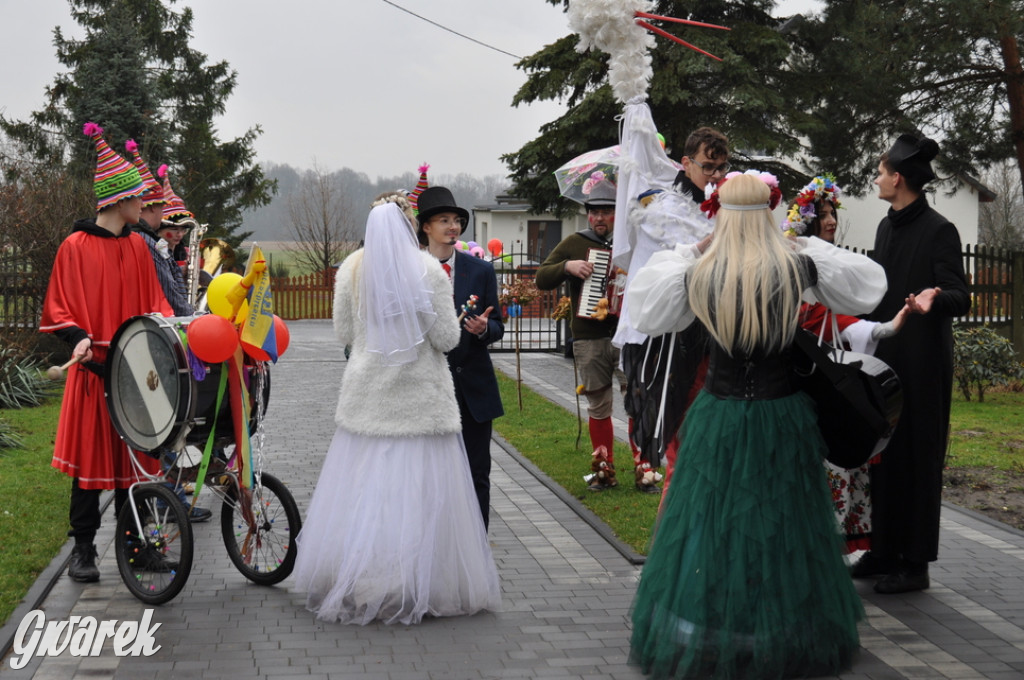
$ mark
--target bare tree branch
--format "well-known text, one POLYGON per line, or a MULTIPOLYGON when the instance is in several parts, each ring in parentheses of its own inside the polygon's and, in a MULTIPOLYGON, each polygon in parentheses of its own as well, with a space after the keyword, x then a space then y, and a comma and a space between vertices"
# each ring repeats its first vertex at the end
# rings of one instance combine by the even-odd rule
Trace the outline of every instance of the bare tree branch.
POLYGON ((305 271, 333 276, 333 267, 343 256, 357 247, 357 227, 349 197, 335 175, 326 172, 314 162, 314 168, 307 171, 301 180, 298 190, 288 198, 289 231, 296 244, 289 249, 296 264, 305 271))

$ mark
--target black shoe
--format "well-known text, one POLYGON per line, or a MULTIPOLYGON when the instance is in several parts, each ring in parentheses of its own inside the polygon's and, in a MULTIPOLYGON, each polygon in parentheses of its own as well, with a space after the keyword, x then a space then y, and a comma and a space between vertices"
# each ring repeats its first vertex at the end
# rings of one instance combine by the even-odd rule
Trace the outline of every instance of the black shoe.
POLYGON ((191 523, 200 523, 209 520, 212 516, 212 511, 206 508, 196 507, 192 509, 189 518, 191 523))
POLYGON ((869 551, 863 554, 850 568, 851 577, 855 579, 862 579, 888 575, 892 569, 892 565, 890 561, 878 557, 869 551))
POLYGON ((100 577, 100 573, 96 564, 97 551, 95 545, 91 544, 76 544, 73 549, 68 570, 68 576, 74 581, 81 583, 90 583, 98 581, 100 577))
POLYGON ((897 569, 877 582, 874 587, 875 592, 882 594, 896 594, 924 590, 930 587, 927 563, 923 565, 903 562, 897 569))
POLYGON ((597 481, 592 483, 587 487, 589 491, 600 492, 616 487, 619 481, 613 478, 609 482, 597 481))
POLYGON ((131 564, 136 568, 145 571, 157 573, 169 573, 177 570, 178 566, 178 562, 169 558, 160 550, 150 545, 146 545, 140 549, 138 553, 130 559, 131 564))
POLYGON ((637 481, 635 484, 637 490, 643 493, 652 494, 661 494, 661 487, 654 484, 643 484, 637 481))

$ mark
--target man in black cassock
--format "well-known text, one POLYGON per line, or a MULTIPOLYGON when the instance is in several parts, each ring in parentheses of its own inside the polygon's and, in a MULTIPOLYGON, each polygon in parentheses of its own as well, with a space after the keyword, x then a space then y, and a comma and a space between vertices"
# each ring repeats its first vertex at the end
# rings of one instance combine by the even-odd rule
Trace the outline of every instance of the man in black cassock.
POLYGON ((952 320, 969 312, 970 299, 964 270, 960 237, 954 225, 928 205, 923 186, 935 178, 930 163, 939 150, 935 141, 904 133, 881 159, 875 184, 879 187, 879 197, 892 205, 876 232, 873 258, 887 271, 888 291, 870 319, 884 321, 893 317, 906 302, 912 312, 900 334, 881 341, 875 354, 896 371, 903 385, 904 402, 900 421, 878 465, 871 466, 872 524, 871 549, 851 568, 854 578, 880 576, 874 590, 885 595, 929 588, 928 563, 937 560, 942 477, 948 435, 953 373, 952 320))

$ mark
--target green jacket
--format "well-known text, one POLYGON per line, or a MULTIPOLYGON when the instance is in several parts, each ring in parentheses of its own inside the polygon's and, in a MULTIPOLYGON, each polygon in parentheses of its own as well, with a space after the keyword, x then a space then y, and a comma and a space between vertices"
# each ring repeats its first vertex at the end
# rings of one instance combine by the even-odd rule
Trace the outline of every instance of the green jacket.
POLYGON ((602 322, 595 319, 576 317, 583 280, 565 273, 565 263, 570 260, 586 260, 591 247, 611 251, 611 243, 602 240, 588 229, 570 235, 561 241, 538 268, 536 276, 536 284, 539 290, 553 290, 559 287, 563 282, 567 282, 572 307, 571 330, 574 339, 599 339, 614 336, 617 325, 618 317, 610 315, 602 322))

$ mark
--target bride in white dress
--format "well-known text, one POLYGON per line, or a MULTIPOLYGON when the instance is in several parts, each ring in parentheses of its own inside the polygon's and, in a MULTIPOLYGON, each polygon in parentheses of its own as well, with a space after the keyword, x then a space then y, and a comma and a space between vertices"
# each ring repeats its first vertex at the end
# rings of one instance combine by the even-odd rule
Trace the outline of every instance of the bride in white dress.
POLYGON ((342 380, 335 420, 338 425, 298 539, 298 555, 294 575, 297 589, 307 593, 306 606, 322 620, 365 625, 373 620, 410 625, 426 616, 453 616, 500 608, 498 577, 470 477, 453 384, 444 353, 458 345, 460 330, 454 311, 451 283, 436 259, 418 248, 403 196, 393 196, 371 210, 367 224, 364 248, 350 255, 338 269, 335 286, 334 326, 340 345, 352 347, 342 380))

